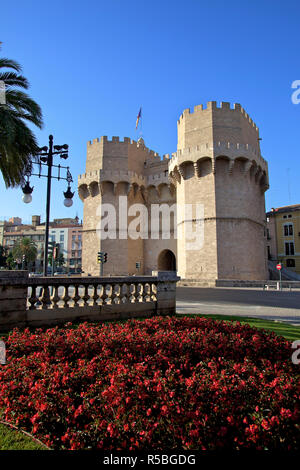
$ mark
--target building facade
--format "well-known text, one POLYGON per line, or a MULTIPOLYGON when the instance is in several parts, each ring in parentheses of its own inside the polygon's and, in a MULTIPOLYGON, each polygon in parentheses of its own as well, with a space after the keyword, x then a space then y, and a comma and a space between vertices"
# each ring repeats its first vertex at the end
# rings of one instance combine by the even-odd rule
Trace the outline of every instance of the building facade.
POLYGON ((300 274, 300 204, 296 205, 291 205, 277 208, 273 208, 270 212, 267 212, 267 250, 269 259, 273 261, 282 263, 284 267, 300 274))
POLYGON ((4 221, 0 221, 0 246, 3 246, 4 242, 4 233, 5 225, 4 221))
POLYGON ((68 233, 68 258, 67 262, 69 269, 69 273, 81 273, 82 269, 82 227, 81 225, 77 227, 76 226, 69 228, 68 233))
POLYGON ((12 226, 5 226, 3 241, 3 245, 7 253, 13 250, 14 245, 24 238, 29 238, 35 245, 37 249, 37 256, 35 262, 31 265, 30 269, 36 272, 42 271, 43 267, 43 259, 45 236, 45 232, 42 230, 37 230, 35 226, 22 225, 22 223, 18 225, 18 230, 12 230, 12 226))
MULTIPOLYGON (((77 216, 73 219, 71 218, 55 219, 49 223, 49 242, 54 242, 59 245, 59 251, 64 257, 64 264, 61 268, 62 271, 73 273, 81 272, 81 234, 82 225, 79 221, 77 216), (72 250, 72 234, 76 233, 76 243, 80 247, 72 250), (78 244, 79 238, 80 244, 78 244)), ((43 268, 44 249, 45 237, 45 223, 41 223, 40 216, 32 216, 32 225, 22 224, 22 220, 17 217, 12 218, 7 222, 5 221, 1 223, 0 228, 3 232, 3 245, 7 252, 11 251, 16 243, 23 238, 28 238, 33 241, 37 249, 37 257, 35 262, 29 267, 35 272, 42 272, 43 268)))
POLYGON ((188 109, 183 112, 177 123, 178 136, 177 151, 162 158, 145 146, 143 138, 136 142, 127 138, 120 142, 118 137, 95 139, 87 144, 86 172, 78 178, 79 195, 84 204, 83 232, 83 269, 86 274, 98 275, 97 251, 108 253, 108 261, 104 266, 104 275, 148 274, 156 270, 177 270, 182 279, 194 279, 214 282, 219 279, 267 280, 267 263, 265 209, 264 193, 268 187, 268 167, 260 152, 258 128, 239 103, 232 108, 229 103, 222 102, 219 108, 215 101, 207 103, 206 109, 201 105, 195 107, 193 113, 188 109), (113 206, 115 213, 115 226, 109 231, 104 223, 106 207, 109 212, 113 206), (137 224, 137 207, 139 207, 139 222, 144 221, 139 236, 130 237, 130 227, 137 224), (169 237, 165 235, 164 224, 168 215, 170 223, 169 237), (193 233, 195 244, 187 235, 193 233), (170 215, 175 205, 174 216, 170 215), (161 206, 154 211, 153 206, 161 206))

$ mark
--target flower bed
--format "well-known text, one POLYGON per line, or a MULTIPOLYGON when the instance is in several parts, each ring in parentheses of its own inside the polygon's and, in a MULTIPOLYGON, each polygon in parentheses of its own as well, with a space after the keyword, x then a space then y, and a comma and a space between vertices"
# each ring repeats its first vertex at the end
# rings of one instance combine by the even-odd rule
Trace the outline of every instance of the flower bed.
POLYGON ((3 419, 29 431, 53 449, 128 449, 132 450, 161 449, 296 449, 299 438, 297 427, 297 366, 291 363, 291 344, 280 336, 237 323, 219 322, 203 318, 159 318, 102 325, 83 324, 76 328, 53 328, 45 331, 13 330, 7 341, 7 366, 0 366, 0 407, 3 411, 3 419))

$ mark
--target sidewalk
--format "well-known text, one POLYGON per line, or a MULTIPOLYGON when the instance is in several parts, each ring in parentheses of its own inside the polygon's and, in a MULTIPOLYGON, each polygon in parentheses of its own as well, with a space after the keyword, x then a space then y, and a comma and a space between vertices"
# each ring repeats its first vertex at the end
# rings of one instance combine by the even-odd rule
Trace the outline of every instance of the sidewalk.
POLYGON ((176 312, 179 314, 208 314, 229 315, 251 317, 272 320, 283 321, 296 326, 300 326, 300 311, 292 308, 285 308, 265 306, 260 306, 240 304, 230 304, 221 302, 215 303, 192 301, 180 301, 182 300, 176 302, 176 312))

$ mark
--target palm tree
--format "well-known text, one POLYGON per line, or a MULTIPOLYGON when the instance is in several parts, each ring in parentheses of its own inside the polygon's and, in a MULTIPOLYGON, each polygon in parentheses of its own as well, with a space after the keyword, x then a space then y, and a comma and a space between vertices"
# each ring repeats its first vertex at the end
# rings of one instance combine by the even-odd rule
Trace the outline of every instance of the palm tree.
POLYGON ((23 256, 25 257, 25 264, 28 265, 28 263, 32 263, 36 260, 37 254, 37 248, 34 242, 29 238, 22 238, 16 242, 13 248, 12 252, 14 259, 18 259, 22 260, 23 256))
POLYGON ((42 128, 43 122, 41 108, 28 94, 18 88, 29 89, 29 84, 26 78, 21 75, 22 69, 20 65, 15 61, 5 58, 0 58, 0 81, 3 81, 5 85, 5 94, 6 104, 0 104, 0 167, 6 187, 12 187, 17 186, 23 183, 25 170, 29 166, 32 159, 37 152, 38 146, 35 136, 31 130, 27 125, 28 122, 42 128), (9 69, 3 71, 1 69, 9 69))

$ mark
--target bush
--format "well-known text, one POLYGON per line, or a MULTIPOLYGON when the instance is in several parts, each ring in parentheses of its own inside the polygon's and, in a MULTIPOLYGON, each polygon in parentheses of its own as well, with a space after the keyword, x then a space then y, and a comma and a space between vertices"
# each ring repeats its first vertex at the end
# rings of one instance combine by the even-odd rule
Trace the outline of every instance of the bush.
POLYGON ((137 450, 158 449, 282 449, 295 450, 299 441, 297 395, 297 366, 291 363, 291 346, 284 338, 244 325, 213 321, 208 318, 159 318, 102 325, 83 324, 73 330, 69 324, 62 328, 32 331, 14 329, 7 341, 8 364, 0 368, 0 403, 5 419, 30 432, 54 449, 124 449, 137 450))

